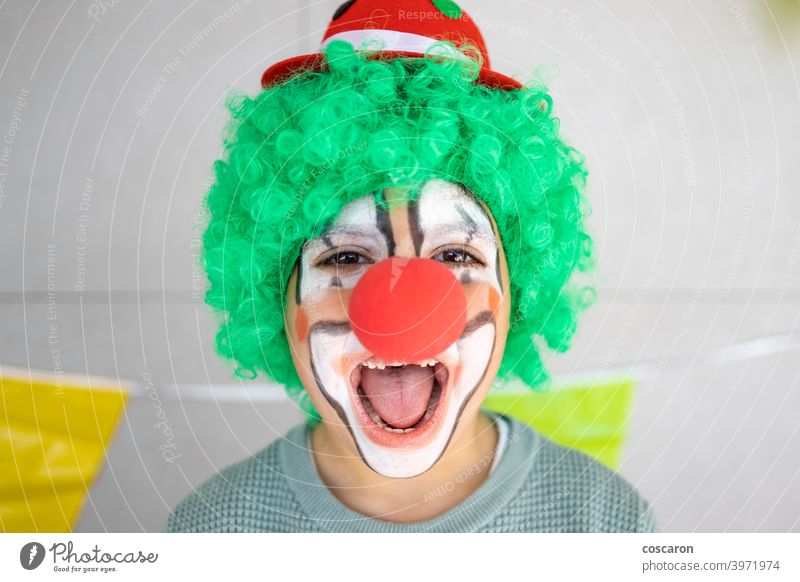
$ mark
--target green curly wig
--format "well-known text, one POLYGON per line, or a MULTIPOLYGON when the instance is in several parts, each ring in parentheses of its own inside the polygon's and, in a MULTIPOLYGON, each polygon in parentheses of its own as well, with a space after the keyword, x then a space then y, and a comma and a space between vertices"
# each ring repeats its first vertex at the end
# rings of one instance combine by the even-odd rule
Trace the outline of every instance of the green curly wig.
POLYGON ((436 58, 381 60, 340 40, 327 46, 325 70, 305 71, 252 97, 236 93, 227 98, 231 119, 225 133, 224 157, 214 163, 214 179, 205 199, 210 218, 203 237, 203 260, 209 282, 205 300, 221 316, 216 351, 235 362, 237 376, 254 378, 260 371, 284 386, 288 394, 314 421, 320 419, 294 368, 284 327, 284 302, 287 283, 305 240, 318 236, 348 201, 389 186, 407 186, 414 193, 430 177, 464 184, 489 207, 504 244, 511 281, 511 324, 498 379, 517 377, 533 389, 550 380, 533 339, 540 336, 553 351, 567 351, 581 310, 594 303, 595 289, 590 286, 572 288, 567 282, 576 268, 585 273, 595 266, 593 243, 583 224, 591 209, 584 195, 587 173, 582 155, 559 138, 559 120, 551 113, 552 101, 542 83, 531 83, 519 90, 496 90, 474 83, 478 68, 468 61, 436 58))

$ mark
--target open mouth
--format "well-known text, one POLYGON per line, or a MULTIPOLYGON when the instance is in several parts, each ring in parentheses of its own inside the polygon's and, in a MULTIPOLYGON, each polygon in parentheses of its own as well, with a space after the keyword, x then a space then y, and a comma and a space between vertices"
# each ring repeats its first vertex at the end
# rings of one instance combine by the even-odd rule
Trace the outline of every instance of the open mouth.
POLYGON ((399 362, 387 363, 371 358, 354 369, 351 375, 351 383, 354 388, 363 412, 363 416, 374 433, 393 433, 398 436, 427 432, 426 428, 435 423, 447 385, 448 373, 446 365, 434 360, 416 363, 403 363, 399 362))

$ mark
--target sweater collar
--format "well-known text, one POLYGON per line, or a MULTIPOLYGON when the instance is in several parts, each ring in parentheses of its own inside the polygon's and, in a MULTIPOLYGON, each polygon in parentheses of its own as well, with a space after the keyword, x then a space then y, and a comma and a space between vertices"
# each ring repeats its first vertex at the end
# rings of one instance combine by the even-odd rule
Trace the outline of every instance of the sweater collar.
MULTIPOLYGON (((495 468, 471 495, 444 513, 426 521, 400 524, 372 518, 350 509, 335 497, 320 478, 313 463, 313 458, 308 446, 309 425, 301 424, 290 430, 279 445, 282 468, 288 483, 307 518, 315 522, 320 530, 331 532, 376 532, 399 533, 444 532, 472 532, 493 521, 495 517, 513 501, 529 474, 536 452, 541 444, 538 435, 525 424, 509 416, 505 416, 510 427, 506 448, 495 468)), ((484 411, 496 417, 497 413, 484 411)))

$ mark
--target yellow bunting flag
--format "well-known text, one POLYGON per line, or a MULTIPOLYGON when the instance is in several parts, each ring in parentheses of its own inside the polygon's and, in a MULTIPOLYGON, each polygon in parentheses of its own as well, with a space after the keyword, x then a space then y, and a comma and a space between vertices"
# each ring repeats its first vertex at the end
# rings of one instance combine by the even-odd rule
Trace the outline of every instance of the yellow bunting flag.
POLYGON ((113 386, 114 380, 103 380, 107 385, 97 386, 94 381, 81 383, 61 377, 53 378, 31 371, 0 367, 0 532, 66 532, 71 531, 94 481, 106 458, 106 449, 124 409, 127 396, 125 386, 113 386))
POLYGON ((581 451, 595 458, 616 471, 620 464, 633 398, 635 382, 632 378, 622 378, 601 383, 572 386, 555 387, 544 393, 515 389, 503 389, 490 392, 483 402, 483 408, 508 415, 527 423, 545 436, 558 443, 581 451))

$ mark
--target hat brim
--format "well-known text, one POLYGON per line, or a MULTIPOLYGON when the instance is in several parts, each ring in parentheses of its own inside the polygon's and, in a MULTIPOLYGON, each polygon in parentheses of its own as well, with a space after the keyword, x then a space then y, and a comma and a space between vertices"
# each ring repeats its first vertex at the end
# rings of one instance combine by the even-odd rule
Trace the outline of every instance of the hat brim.
MULTIPOLYGON (((263 73, 261 81, 263 87, 279 84, 304 71, 319 71, 324 67, 325 55, 318 53, 296 56, 279 62, 271 66, 263 73)), ((520 82, 512 78, 487 68, 481 68, 475 82, 481 85, 502 90, 514 90, 523 87, 520 82)), ((401 51, 377 51, 368 58, 381 59, 411 58, 418 59, 423 59, 427 56, 421 53, 401 51)))

